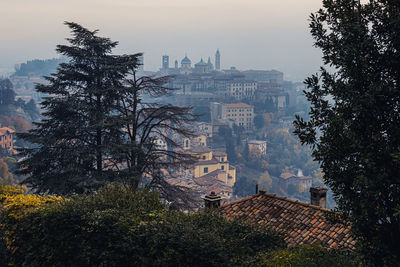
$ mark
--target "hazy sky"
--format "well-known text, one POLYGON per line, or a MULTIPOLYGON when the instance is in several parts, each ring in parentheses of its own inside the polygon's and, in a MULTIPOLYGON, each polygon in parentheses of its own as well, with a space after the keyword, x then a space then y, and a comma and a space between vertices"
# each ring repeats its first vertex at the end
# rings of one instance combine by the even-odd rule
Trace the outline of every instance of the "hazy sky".
POLYGON ((162 54, 170 55, 170 65, 176 58, 180 62, 186 53, 194 64, 202 57, 206 60, 210 55, 213 62, 216 49, 220 48, 222 68, 236 67, 240 69, 277 69, 283 71, 287 80, 301 81, 309 74, 317 71, 321 63, 319 50, 313 47, 307 20, 310 13, 317 10, 321 5, 322 0, 168 0, 0 0, 0 68, 13 68, 14 64, 37 58, 42 59, 56 57, 55 48, 56 44, 64 43, 69 34, 68 29, 63 25, 63 21, 74 21, 90 29, 100 29, 100 35, 106 36, 120 43, 115 53, 126 53, 145 52, 145 69, 152 70, 160 67, 162 54))

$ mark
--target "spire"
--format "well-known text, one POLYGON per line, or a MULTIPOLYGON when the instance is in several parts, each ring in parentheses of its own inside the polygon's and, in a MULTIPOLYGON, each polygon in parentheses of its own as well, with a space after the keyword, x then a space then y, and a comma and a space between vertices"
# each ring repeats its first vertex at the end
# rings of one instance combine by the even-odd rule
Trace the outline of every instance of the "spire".
POLYGON ((220 53, 218 48, 215 55, 215 66, 216 70, 220 70, 220 53))

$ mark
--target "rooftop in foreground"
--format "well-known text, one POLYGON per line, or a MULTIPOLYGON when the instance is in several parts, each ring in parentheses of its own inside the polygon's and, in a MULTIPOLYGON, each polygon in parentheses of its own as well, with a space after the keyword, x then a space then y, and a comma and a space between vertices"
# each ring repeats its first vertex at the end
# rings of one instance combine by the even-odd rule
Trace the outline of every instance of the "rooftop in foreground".
POLYGON ((331 248, 354 249, 355 244, 355 240, 350 234, 350 225, 346 225, 330 222, 325 215, 328 213, 334 213, 331 210, 290 199, 262 192, 253 196, 236 201, 228 203, 220 207, 221 212, 229 219, 237 218, 269 227, 274 230, 280 233, 289 246, 320 243, 324 247, 331 248))

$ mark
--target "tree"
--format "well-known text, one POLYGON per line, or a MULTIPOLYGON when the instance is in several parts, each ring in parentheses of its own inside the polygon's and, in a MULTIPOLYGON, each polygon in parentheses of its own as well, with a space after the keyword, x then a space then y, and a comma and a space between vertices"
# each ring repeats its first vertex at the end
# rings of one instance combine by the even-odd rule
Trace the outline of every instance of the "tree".
POLYGON ((373 0, 363 4, 355 0, 325 0, 323 4, 323 8, 310 16, 311 32, 315 40, 315 46, 322 50, 324 64, 332 67, 334 74, 322 66, 321 73, 306 79, 308 90, 304 93, 311 104, 310 121, 305 121, 298 116, 295 122, 295 131, 302 143, 311 145, 313 149, 313 157, 320 162, 326 184, 332 189, 339 211, 351 221, 353 233, 359 241, 364 255, 377 265, 396 266, 400 264, 400 218, 395 211, 400 203, 400 119, 399 115, 400 91, 399 85, 400 79, 400 38, 399 34, 400 24, 400 1, 373 0))
POLYGON ((258 183, 261 189, 269 191, 272 187, 272 180, 268 172, 269 171, 264 171, 260 177, 259 178, 258 183))
POLYGON ((57 45, 57 52, 69 58, 69 62, 60 64, 57 72, 46 78, 48 85, 40 84, 36 86, 37 91, 48 95, 42 103, 45 118, 40 122, 34 123, 35 127, 27 133, 20 134, 21 138, 37 145, 35 148, 26 148, 21 150, 20 155, 25 159, 20 163, 21 173, 30 176, 23 182, 39 192, 51 192, 63 194, 73 192, 83 192, 89 188, 94 188, 101 185, 105 180, 112 180, 113 173, 108 170, 106 159, 113 143, 120 137, 113 127, 113 111, 112 106, 117 99, 116 90, 120 85, 120 81, 125 74, 119 62, 129 60, 129 56, 124 57, 111 55, 111 51, 118 44, 110 39, 96 36, 97 31, 90 31, 75 23, 65 22, 71 30, 72 38, 67 39, 70 45, 57 45))
POLYGON ((6 105, 13 104, 14 102, 15 97, 15 93, 13 89, 13 86, 10 80, 8 79, 0 79, 0 105, 6 105))
MULTIPOLYGON (((73 37, 68 40, 71 44, 57 46, 57 51, 69 59, 60 65, 57 72, 47 79, 50 84, 37 86, 38 91, 49 95, 42 104, 45 118, 27 133, 19 135, 37 147, 21 149, 20 154, 25 159, 19 164, 21 173, 29 176, 24 182, 38 192, 48 192, 60 194, 79 193, 95 189, 107 182, 118 180, 135 191, 140 185, 147 185, 165 189, 168 185, 163 179, 165 173, 174 168, 178 168, 189 162, 192 158, 185 154, 158 148, 154 140, 161 138, 172 148, 178 147, 171 136, 178 135, 191 136, 192 132, 187 129, 186 125, 194 120, 189 108, 158 104, 157 99, 153 102, 146 102, 143 98, 152 99, 169 94, 174 90, 166 87, 170 77, 138 77, 136 72, 139 65, 139 54, 129 55, 111 55, 112 50, 118 44, 109 39, 97 36, 97 31, 91 31, 75 23, 66 22, 72 32, 73 37)), ((176 194, 183 191, 174 188, 176 194)))
POLYGON ((262 129, 265 125, 265 120, 263 115, 261 114, 257 114, 254 119, 254 124, 257 129, 262 129))
MULTIPOLYGON (((155 101, 147 102, 143 98, 153 99, 172 94, 176 89, 165 87, 171 78, 167 76, 156 78, 146 76, 138 77, 137 72, 137 65, 131 65, 128 69, 127 78, 123 80, 125 86, 120 89, 118 101, 115 105, 117 126, 121 130, 120 134, 124 136, 123 141, 115 146, 114 153, 115 166, 121 165, 126 167, 119 171, 119 177, 128 184, 132 190, 136 190, 146 177, 150 177, 148 185, 156 187, 163 192, 162 196, 167 199, 177 201, 177 199, 170 199, 170 185, 164 181, 165 175, 173 175, 178 169, 186 167, 193 162, 194 158, 188 154, 179 151, 179 145, 174 137, 178 136, 185 137, 193 137, 194 133, 186 127, 197 118, 191 114, 191 107, 180 107, 167 104, 162 104, 155 101), (168 149, 166 150, 157 146, 155 141, 160 139, 168 144, 168 149)), ((173 197, 183 196, 175 187, 173 197)))
POLYGON ((0 185, 12 185, 14 182, 13 176, 9 171, 7 163, 2 159, 0 159, 0 185))

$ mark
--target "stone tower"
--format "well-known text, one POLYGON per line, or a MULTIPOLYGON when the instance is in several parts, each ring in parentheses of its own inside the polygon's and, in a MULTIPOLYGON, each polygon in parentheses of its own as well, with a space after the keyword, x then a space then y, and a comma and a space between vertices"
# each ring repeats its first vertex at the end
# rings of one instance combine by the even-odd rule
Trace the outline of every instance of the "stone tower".
POLYGON ((164 55, 163 57, 162 55, 162 69, 168 69, 169 67, 169 57, 168 55, 164 55))
POLYGON ((217 49, 215 57, 215 68, 216 70, 220 70, 220 54, 219 49, 217 49))

